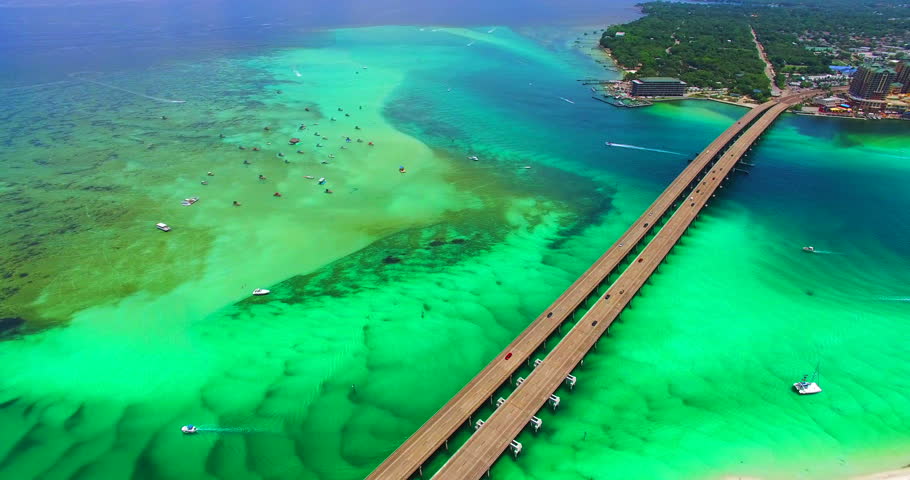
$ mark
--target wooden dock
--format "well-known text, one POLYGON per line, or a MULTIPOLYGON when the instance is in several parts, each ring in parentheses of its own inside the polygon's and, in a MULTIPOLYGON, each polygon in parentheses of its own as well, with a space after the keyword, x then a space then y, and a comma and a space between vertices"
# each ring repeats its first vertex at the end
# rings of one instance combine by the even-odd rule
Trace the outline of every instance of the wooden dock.
MULTIPOLYGON (((757 137, 776 116, 785 108, 779 99, 752 109, 701 152, 612 246, 488 365, 369 475, 367 480, 405 480, 421 470, 422 466, 509 378, 607 279, 653 228, 685 194, 709 165, 745 128, 756 122, 723 156, 721 162, 743 142, 743 138, 757 137), (512 353, 510 359, 505 359, 506 353, 512 353)), ((557 387, 585 353, 627 302, 618 301, 623 298, 631 298, 638 287, 634 287, 639 277, 644 282, 657 255, 643 252, 608 292, 624 291, 614 301, 597 303, 587 315, 585 321, 588 327, 576 326, 546 358, 528 379, 469 440, 438 473, 439 478, 458 479, 477 478, 483 474, 557 387), (611 318, 591 328, 587 318, 611 318)), ((681 209, 675 213, 645 249, 655 252, 657 237, 662 238, 658 245, 668 245, 667 252, 676 241, 670 232, 675 230, 681 209)), ((699 187, 698 201, 708 189, 699 187)), ((700 208, 690 208, 693 218, 700 208)))

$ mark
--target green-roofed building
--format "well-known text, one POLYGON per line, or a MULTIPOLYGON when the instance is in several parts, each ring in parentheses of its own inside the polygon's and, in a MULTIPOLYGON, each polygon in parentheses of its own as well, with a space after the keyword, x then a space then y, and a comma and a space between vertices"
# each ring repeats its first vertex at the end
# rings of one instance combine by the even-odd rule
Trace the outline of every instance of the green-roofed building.
POLYGON ((849 89, 850 94, 854 99, 861 100, 883 100, 888 95, 890 86, 897 78, 897 73, 894 69, 878 64, 867 64, 859 67, 857 71, 853 76, 849 89))
POLYGON ((684 96, 687 86, 687 84, 679 79, 666 77, 646 77, 632 80, 632 96, 645 97, 675 97, 684 96))
POLYGON ((910 60, 904 60, 898 64, 896 81, 903 84, 901 91, 903 93, 910 93, 910 60))

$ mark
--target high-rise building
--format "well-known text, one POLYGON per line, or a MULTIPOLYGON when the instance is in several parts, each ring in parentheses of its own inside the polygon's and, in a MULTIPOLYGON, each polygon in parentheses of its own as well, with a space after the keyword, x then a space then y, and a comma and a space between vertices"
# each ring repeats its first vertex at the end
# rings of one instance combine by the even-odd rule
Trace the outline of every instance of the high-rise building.
POLYGON ((888 94, 891 84, 897 79, 897 74, 894 69, 875 64, 861 65, 853 76, 849 88, 850 95, 857 100, 884 100, 888 94))
POLYGON ((684 96, 686 92, 687 84, 679 79, 664 77, 647 77, 638 79, 632 81, 632 90, 631 94, 634 96, 651 97, 667 97, 684 96))
POLYGON ((897 71, 896 82, 902 84, 901 93, 910 93, 910 60, 904 60, 897 65, 897 71))

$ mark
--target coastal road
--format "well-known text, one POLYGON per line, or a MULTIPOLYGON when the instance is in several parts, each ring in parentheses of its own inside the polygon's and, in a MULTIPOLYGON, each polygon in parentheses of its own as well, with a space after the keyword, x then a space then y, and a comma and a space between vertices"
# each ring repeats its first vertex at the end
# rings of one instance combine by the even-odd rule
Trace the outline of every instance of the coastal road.
POLYGON ((771 92, 772 96, 778 97, 787 93, 786 91, 783 91, 776 85, 775 80, 776 75, 773 66, 768 57, 763 46, 758 39, 755 30, 750 25, 750 30, 760 58, 765 64, 764 72, 771 82, 771 92))

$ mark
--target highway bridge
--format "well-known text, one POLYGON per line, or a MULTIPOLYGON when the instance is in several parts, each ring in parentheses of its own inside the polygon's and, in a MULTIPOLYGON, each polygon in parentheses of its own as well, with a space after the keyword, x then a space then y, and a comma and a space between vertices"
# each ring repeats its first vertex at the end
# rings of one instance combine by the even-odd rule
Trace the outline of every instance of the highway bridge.
POLYGON ((448 447, 448 440, 462 427, 471 427, 472 415, 487 402, 491 402, 496 391, 511 380, 516 371, 523 366, 563 324, 575 322, 576 313, 593 305, 550 352, 538 363, 531 374, 504 400, 487 420, 478 422, 476 431, 432 478, 440 480, 468 480, 482 477, 508 447, 517 452, 523 447, 514 440, 521 430, 536 420, 535 414, 549 402, 559 402, 553 393, 566 381, 575 382, 572 372, 657 268, 752 145, 787 108, 822 92, 809 91, 767 102, 751 110, 725 131, 697 156, 611 247, 491 362, 369 475, 366 480, 405 480, 424 476, 423 465, 439 449, 448 447), (603 295, 598 291, 608 286, 603 295))

